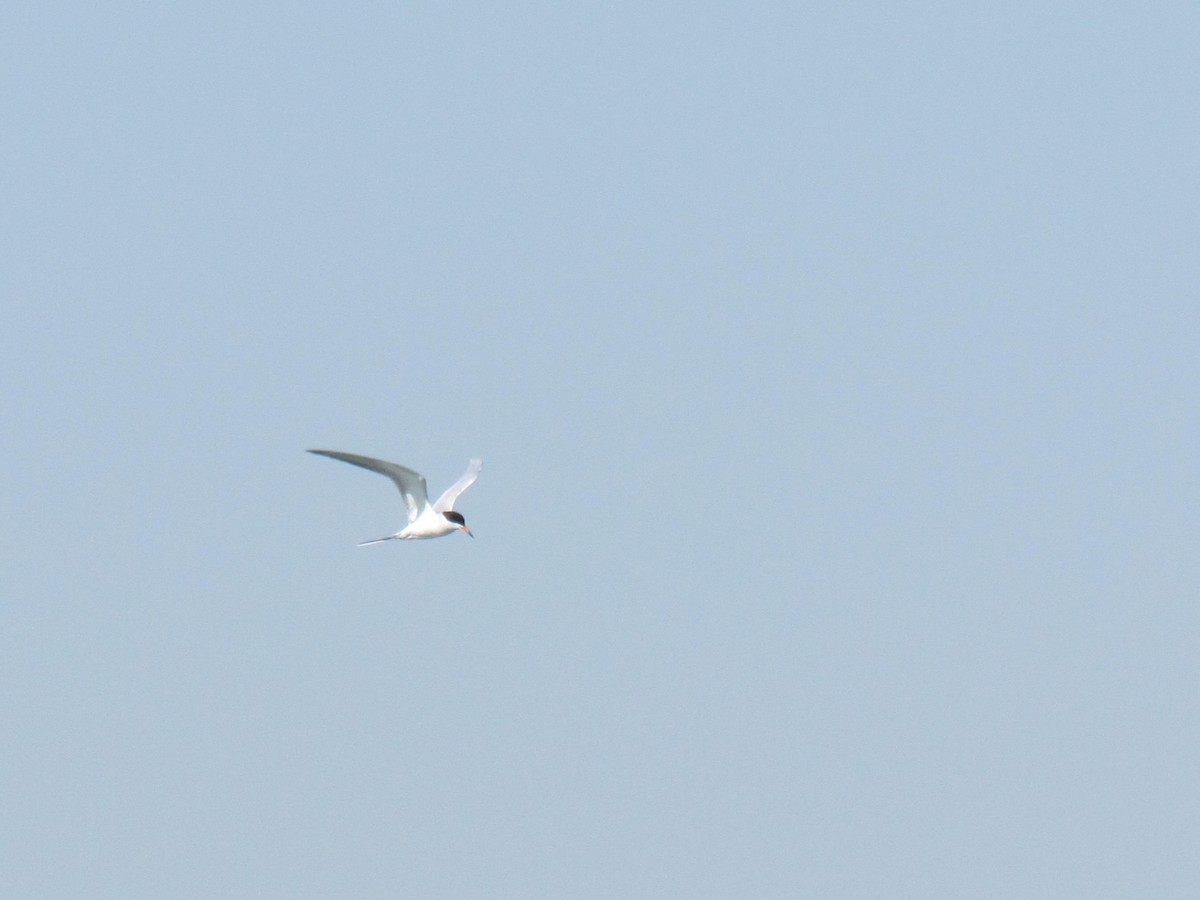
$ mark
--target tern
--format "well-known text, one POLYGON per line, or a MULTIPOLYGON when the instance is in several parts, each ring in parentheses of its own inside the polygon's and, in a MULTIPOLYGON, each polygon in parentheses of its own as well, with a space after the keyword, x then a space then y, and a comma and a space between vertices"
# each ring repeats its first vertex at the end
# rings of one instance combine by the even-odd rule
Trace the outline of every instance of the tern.
POLYGON ((456 531, 462 531, 473 537, 462 515, 453 508, 459 496, 475 482, 482 468, 481 459, 470 459, 467 471, 431 505, 428 500, 426 480, 421 474, 398 464, 378 459, 337 451, 312 449, 308 452, 346 462, 385 475, 396 484, 405 502, 408 520, 407 526, 399 532, 378 539, 361 542, 359 547, 395 539, 403 540, 436 538, 456 531))

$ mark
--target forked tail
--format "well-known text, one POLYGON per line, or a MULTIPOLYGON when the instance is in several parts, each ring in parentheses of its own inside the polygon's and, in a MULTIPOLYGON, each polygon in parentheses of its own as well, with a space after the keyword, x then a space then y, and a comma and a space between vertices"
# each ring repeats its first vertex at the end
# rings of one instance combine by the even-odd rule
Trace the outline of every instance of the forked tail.
POLYGON ((393 534, 377 539, 361 542, 357 545, 360 547, 385 542, 391 540, 396 539, 397 535, 393 534))

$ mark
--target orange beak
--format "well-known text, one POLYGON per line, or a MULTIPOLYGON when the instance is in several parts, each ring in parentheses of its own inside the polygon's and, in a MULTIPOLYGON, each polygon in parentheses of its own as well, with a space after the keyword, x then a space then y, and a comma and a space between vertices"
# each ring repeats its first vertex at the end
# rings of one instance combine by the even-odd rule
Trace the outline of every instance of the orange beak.
POLYGON ((467 533, 472 539, 474 536, 470 529, 465 525, 460 526, 460 529, 467 533))

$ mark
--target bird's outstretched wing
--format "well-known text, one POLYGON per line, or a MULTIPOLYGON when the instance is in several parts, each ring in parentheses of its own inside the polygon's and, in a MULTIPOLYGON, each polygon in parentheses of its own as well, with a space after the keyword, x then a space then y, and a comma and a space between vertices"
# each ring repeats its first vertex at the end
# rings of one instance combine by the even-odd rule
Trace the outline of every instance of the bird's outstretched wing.
POLYGON ((346 462, 385 475, 395 483, 404 499, 409 523, 413 522, 428 505, 427 490, 425 478, 416 472, 403 466, 383 460, 337 451, 312 449, 308 452, 346 462))
POLYGON ((478 459, 471 459, 467 470, 460 479, 444 492, 433 505, 434 510, 438 512, 444 512, 452 510, 457 499, 465 490, 475 482, 482 468, 482 461, 478 459))

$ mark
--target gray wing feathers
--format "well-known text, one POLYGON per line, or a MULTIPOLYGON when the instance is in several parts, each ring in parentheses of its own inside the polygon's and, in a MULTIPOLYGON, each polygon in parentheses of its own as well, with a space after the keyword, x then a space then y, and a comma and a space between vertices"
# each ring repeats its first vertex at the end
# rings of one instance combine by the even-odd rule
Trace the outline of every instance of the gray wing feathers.
POLYGON ((385 475, 395 483, 404 498, 409 523, 413 522, 428 504, 426 481, 422 475, 403 466, 383 460, 337 451, 312 449, 308 452, 342 461, 385 475))
POLYGON ((476 481, 482 468, 482 461, 478 459, 471 459, 467 470, 458 481, 445 491, 434 504, 435 511, 442 512, 453 510, 457 498, 471 485, 476 481))

